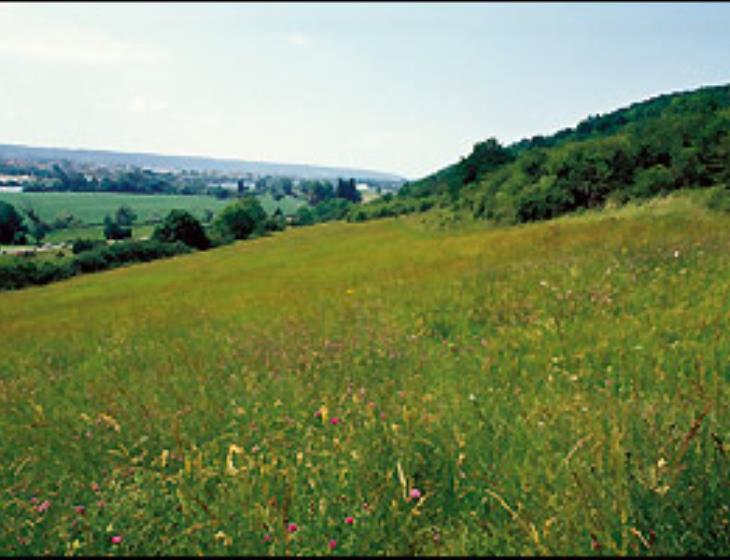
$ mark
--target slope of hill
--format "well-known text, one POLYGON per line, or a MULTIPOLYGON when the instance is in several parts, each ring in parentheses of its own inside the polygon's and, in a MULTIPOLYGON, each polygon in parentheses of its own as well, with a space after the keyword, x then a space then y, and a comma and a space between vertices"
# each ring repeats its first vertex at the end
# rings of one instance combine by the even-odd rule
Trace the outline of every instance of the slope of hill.
POLYGON ((730 86, 724 85, 659 96, 604 115, 591 116, 576 126, 546 137, 538 136, 503 147, 493 138, 477 144, 471 154, 460 161, 420 180, 405 185, 395 197, 377 201, 351 219, 364 219, 423 210, 437 205, 466 210, 475 216, 506 223, 514 223, 545 219, 576 210, 603 206, 607 203, 620 204, 629 200, 663 195, 674 190, 695 186, 730 185, 730 86))
POLYGON ((730 219, 675 195, 648 204, 512 228, 473 226, 448 234, 421 227, 416 217, 356 224, 321 224, 198 254, 78 278, 45 287, 0 294, 0 491, 0 548, 6 555, 247 554, 263 555, 496 554, 725 555, 729 550, 730 389, 728 382, 730 311, 730 219))
POLYGON ((23 146, 23 145, 0 144, 0 159, 18 159, 34 161, 51 161, 66 160, 82 163, 109 165, 125 165, 144 168, 167 170, 185 170, 214 171, 232 173, 250 173, 262 175, 281 175, 305 178, 335 179, 339 177, 356 177, 362 180, 372 180, 402 182, 403 178, 393 174, 376 171, 311 165, 245 161, 192 156, 178 156, 142 153, 129 153, 112 151, 23 146))

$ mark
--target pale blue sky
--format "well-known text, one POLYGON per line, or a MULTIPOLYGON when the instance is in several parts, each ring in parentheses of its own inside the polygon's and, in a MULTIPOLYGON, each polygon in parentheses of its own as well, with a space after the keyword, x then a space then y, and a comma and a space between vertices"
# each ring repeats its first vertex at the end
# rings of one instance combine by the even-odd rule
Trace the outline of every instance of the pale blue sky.
POLYGON ((656 94, 730 82, 730 4, 646 4, 350 3, 332 4, 178 3, 20 4, 0 3, 0 143, 105 149, 356 167, 398 173, 410 178, 420 177, 465 156, 475 142, 494 135, 504 143, 574 125, 587 114, 602 113, 656 94))

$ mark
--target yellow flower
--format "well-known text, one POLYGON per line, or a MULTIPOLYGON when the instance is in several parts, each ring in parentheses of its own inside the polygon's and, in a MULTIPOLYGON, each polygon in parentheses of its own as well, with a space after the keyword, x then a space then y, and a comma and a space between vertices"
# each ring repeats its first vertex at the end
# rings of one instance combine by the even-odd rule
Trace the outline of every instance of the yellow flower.
POLYGON ((244 449, 237 445, 231 444, 229 448, 226 460, 226 475, 234 476, 238 473, 239 469, 235 467, 233 463, 233 459, 235 455, 244 453, 244 449))

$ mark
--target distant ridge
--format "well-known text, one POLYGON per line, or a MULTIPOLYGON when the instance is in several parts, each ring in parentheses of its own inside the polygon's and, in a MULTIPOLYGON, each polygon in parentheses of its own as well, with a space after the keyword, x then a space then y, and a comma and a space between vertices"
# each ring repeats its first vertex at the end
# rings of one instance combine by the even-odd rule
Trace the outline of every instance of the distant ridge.
POLYGON ((332 179, 343 177, 403 183, 404 178, 394 174, 369 170, 300 164, 262 162, 198 156, 179 156, 144 153, 118 152, 109 150, 70 149, 66 148, 39 147, 11 144, 0 144, 0 158, 40 161, 67 160, 79 163, 110 165, 126 165, 152 169, 212 171, 231 173, 250 173, 262 175, 285 175, 308 179, 332 179))

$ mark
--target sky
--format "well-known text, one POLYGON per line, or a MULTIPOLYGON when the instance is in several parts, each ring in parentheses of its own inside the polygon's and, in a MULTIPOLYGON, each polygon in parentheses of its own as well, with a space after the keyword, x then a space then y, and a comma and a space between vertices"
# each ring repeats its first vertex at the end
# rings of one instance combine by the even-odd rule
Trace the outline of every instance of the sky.
POLYGON ((0 143, 218 157, 246 160, 351 167, 397 173, 409 179, 419 178, 467 156, 473 144, 493 135, 503 144, 574 125, 589 114, 604 113, 658 94, 730 82, 730 3, 227 3, 1 3, 0 8, 0 143))

